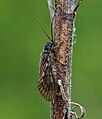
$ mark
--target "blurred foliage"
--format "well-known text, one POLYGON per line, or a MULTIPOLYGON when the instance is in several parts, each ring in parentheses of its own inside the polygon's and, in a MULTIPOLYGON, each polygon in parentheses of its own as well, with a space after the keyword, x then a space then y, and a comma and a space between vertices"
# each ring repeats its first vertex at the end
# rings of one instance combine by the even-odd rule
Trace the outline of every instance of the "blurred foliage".
MULTIPOLYGON (((47 40, 46 36, 44 34, 35 19, 35 16, 39 18, 44 28, 50 36, 50 20, 49 13, 47 5, 47 0, 32 0, 0 0, 0 119, 49 119, 50 115, 50 104, 44 100, 39 93, 37 89, 37 85, 39 69, 39 62, 40 54, 47 40)), ((84 0, 82 5, 78 10, 77 14, 76 25, 77 30, 76 31, 77 36, 75 38, 77 42, 74 46, 73 53, 73 61, 72 92, 72 100, 81 104, 86 107, 87 112, 87 116, 83 119, 102 119, 102 115, 101 114, 102 110, 101 105, 102 107, 102 79, 102 25, 102 0, 95 1, 91 0, 84 0)))

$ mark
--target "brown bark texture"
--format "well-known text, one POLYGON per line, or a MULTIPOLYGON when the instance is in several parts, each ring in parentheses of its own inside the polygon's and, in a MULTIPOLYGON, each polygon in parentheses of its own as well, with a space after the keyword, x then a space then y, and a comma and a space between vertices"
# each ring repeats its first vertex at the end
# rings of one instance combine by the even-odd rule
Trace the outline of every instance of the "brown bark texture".
POLYGON ((76 13, 76 11, 81 2, 82 1, 78 0, 76 4, 75 4, 73 0, 55 0, 54 9, 54 35, 55 49, 55 54, 56 64, 55 62, 57 73, 57 79, 56 79, 59 85, 60 90, 60 94, 56 96, 56 98, 52 101, 51 114, 51 119, 72 119, 71 110, 71 87, 72 63, 72 55, 73 45, 74 27, 74 20, 76 13))

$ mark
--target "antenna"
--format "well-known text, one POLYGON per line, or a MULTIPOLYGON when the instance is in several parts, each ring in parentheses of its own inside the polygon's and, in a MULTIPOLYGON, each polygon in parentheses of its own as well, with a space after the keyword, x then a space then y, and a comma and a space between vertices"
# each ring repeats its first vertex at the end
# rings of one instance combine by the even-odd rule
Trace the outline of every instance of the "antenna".
MULTIPOLYGON (((43 31, 48 38, 49 39, 51 39, 46 32, 40 22, 38 18, 36 16, 36 19, 40 26, 43 31)), ((52 26, 52 25, 51 24, 51 26, 52 26)), ((51 27, 51 29, 52 29, 52 28, 51 27)))

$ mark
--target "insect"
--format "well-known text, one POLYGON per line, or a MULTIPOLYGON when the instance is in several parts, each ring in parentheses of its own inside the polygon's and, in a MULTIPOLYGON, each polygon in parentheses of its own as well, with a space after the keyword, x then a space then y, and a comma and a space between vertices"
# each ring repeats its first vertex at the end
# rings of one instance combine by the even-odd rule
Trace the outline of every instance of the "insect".
MULTIPOLYGON (((39 23, 40 25, 44 33, 45 33, 49 40, 46 44, 44 48, 44 50, 41 54, 40 59, 40 69, 39 78, 38 85, 38 89, 44 98, 48 101, 52 101, 54 97, 54 92, 55 88, 54 90, 55 86, 54 75, 56 71, 55 72, 54 59, 53 61, 54 49, 55 45, 53 40, 53 36, 52 35, 52 39, 49 37, 45 31, 40 23, 39 21, 39 23)), ((51 27, 51 34, 52 32, 52 25, 51 27)))

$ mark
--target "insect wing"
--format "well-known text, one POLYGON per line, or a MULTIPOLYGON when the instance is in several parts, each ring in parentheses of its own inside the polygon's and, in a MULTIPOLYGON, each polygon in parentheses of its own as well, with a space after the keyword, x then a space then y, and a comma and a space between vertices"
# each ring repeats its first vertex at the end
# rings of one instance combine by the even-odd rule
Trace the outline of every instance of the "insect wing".
POLYGON ((53 94, 54 88, 54 82, 52 73, 51 64, 51 56, 50 58, 51 53, 50 55, 47 51, 45 51, 41 54, 40 65, 40 77, 39 75, 40 78, 38 82, 38 89, 44 98, 48 101, 52 101, 52 100, 54 97, 54 92, 53 94))

